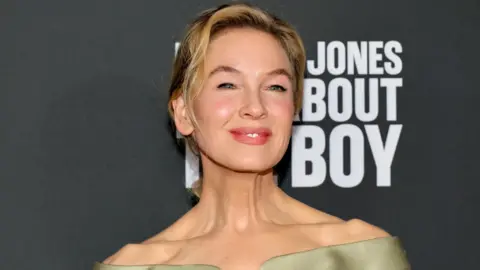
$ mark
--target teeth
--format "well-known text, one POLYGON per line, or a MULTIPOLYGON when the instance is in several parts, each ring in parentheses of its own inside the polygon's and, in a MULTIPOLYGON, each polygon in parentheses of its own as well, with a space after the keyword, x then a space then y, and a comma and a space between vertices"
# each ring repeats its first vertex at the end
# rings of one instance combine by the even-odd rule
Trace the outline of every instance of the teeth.
POLYGON ((258 137, 258 134, 256 133, 248 133, 247 135, 248 137, 252 137, 253 138, 258 137))

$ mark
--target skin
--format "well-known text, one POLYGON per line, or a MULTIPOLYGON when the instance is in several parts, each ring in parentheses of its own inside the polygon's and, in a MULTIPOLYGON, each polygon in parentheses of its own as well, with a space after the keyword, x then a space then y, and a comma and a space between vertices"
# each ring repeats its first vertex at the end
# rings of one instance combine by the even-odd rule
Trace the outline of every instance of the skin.
POLYGON ((291 133, 294 114, 293 83, 287 74, 294 74, 286 54, 280 44, 270 35, 255 29, 229 29, 211 41, 205 60, 206 81, 193 107, 198 123, 196 128, 188 116, 186 104, 181 97, 174 102, 176 127, 182 134, 194 136, 201 150, 204 178, 201 200, 195 207, 165 230, 141 243, 127 245, 105 260, 104 264, 121 265, 169 264, 177 265, 194 264, 208 264, 226 270, 248 269, 257 270, 267 260, 275 256, 303 251, 326 246, 349 243, 389 236, 385 231, 358 219, 346 221, 312 208, 288 196, 275 184, 272 168, 285 153, 291 133), (228 130, 238 127, 269 127, 272 131, 271 139, 264 145, 247 145, 235 141, 228 130))

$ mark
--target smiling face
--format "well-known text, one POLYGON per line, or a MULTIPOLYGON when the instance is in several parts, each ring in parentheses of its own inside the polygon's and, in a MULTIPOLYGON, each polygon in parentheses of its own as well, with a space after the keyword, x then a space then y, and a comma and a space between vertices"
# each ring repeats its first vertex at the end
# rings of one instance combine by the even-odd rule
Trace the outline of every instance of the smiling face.
POLYGON ((208 158, 219 164, 236 171, 253 171, 257 172, 270 169, 280 160, 286 151, 291 134, 292 124, 294 113, 294 83, 292 68, 285 51, 277 40, 269 34, 257 30, 246 28, 226 30, 217 35, 211 43, 208 48, 203 67, 204 73, 204 79, 203 86, 193 104, 193 110, 197 123, 196 127, 176 127, 185 135, 189 135, 192 131, 203 158, 208 158))

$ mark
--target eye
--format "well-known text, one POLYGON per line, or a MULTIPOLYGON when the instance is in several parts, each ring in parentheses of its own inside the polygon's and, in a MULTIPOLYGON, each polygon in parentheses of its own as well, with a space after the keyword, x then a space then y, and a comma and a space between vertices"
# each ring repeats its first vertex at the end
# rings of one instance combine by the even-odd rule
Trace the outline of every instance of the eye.
POLYGON ((268 88, 275 91, 278 91, 283 92, 287 90, 286 88, 280 85, 272 85, 268 88))
POLYGON ((217 88, 230 89, 234 89, 236 88, 234 84, 230 83, 222 83, 218 85, 217 88))

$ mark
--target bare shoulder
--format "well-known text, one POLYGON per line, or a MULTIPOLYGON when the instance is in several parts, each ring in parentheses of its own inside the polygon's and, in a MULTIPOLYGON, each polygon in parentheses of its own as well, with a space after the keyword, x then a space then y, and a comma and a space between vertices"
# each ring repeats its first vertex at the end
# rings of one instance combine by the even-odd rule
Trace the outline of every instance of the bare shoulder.
POLYGON ((313 224, 310 228, 309 234, 313 236, 320 246, 326 246, 344 244, 357 242, 392 236, 387 232, 379 227, 359 219, 351 219, 346 221, 335 221, 331 223, 327 223, 313 224))
POLYGON ((351 237, 358 241, 367 240, 376 238, 387 237, 392 236, 388 232, 381 228, 372 224, 366 222, 360 219, 351 219, 345 223, 346 231, 349 237, 351 237))
POLYGON ((296 231, 300 230, 303 234, 318 245, 321 246, 325 246, 343 244, 392 236, 387 232, 379 227, 357 218, 346 220, 319 210, 292 198, 288 203, 291 207, 290 211, 297 221, 296 231))
POLYGON ((104 264, 119 265, 136 265, 135 261, 137 261, 142 253, 143 253, 145 248, 141 245, 137 244, 126 244, 113 254, 107 258, 103 261, 104 264))
POLYGON ((179 248, 179 243, 171 242, 146 242, 142 243, 135 243, 127 244, 122 247, 112 255, 105 259, 102 263, 112 265, 137 265, 160 264, 164 263, 172 258, 178 252, 179 248))
POLYGON ((303 236, 314 242, 316 246, 326 246, 350 243, 391 236, 391 235, 381 228, 357 218, 348 220, 345 220, 338 217, 311 207, 301 202, 291 199, 290 204, 293 210, 290 211, 298 223, 294 227, 294 231, 301 232, 303 236))
POLYGON ((195 226, 194 220, 191 216, 191 210, 174 223, 160 232, 139 243, 126 244, 112 255, 103 261, 104 264, 117 265, 142 265, 163 264, 169 262, 175 257, 186 247, 190 245, 189 237, 187 233, 195 226))

